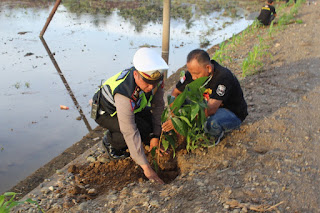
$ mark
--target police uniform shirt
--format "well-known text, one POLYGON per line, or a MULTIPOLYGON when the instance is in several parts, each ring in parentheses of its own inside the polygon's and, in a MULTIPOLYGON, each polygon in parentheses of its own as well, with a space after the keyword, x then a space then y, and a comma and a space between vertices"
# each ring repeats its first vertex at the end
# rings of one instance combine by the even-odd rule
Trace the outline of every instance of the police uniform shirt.
MULTIPOLYGON (((114 95, 120 129, 123 135, 129 150, 131 158, 139 165, 144 165, 149 163, 145 155, 140 133, 135 122, 135 116, 132 107, 131 102, 129 98, 121 94, 118 93, 114 95)), ((153 98, 152 103, 152 109, 153 133, 160 135, 161 131, 161 115, 164 108, 164 103, 163 96, 164 92, 162 87, 159 87, 153 98)))
MULTIPOLYGON (((247 109, 247 105, 245 100, 243 96, 243 92, 237 79, 230 70, 218 64, 216 61, 212 60, 211 62, 214 66, 213 76, 206 86, 206 88, 211 88, 212 92, 210 96, 211 99, 222 100, 222 107, 227 109, 231 111, 242 121, 245 119, 248 114, 247 109)), ((193 81, 192 77, 190 72, 186 72, 185 76, 176 84, 176 88, 182 93, 185 88, 185 86, 193 81)))

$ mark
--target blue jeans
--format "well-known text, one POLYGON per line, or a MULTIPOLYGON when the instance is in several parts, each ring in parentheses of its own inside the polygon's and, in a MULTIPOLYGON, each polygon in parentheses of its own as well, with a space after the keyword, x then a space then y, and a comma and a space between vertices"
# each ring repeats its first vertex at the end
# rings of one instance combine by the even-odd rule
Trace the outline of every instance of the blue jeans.
POLYGON ((242 122, 241 121, 234 113, 227 109, 223 108, 219 108, 215 114, 211 116, 208 117, 206 123, 205 121, 204 128, 205 132, 211 135, 212 136, 216 137, 220 136, 220 135, 222 131, 227 132, 229 132, 235 129, 239 128, 242 122))

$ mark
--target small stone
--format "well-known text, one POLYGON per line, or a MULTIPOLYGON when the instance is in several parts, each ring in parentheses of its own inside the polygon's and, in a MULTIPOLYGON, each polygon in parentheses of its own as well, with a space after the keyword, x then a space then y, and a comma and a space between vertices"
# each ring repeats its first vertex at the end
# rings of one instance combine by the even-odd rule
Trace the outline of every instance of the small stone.
POLYGON ((241 211, 241 212, 245 213, 249 212, 248 211, 247 207, 243 207, 241 211))
POLYGON ((141 193, 138 189, 134 189, 132 192, 132 195, 136 197, 136 196, 140 196, 143 195, 142 192, 141 193))
POLYGON ((159 202, 156 200, 152 200, 151 202, 150 200, 150 204, 152 207, 156 207, 156 208, 160 207, 159 202))
POLYGON ((118 199, 119 198, 115 195, 114 194, 107 196, 107 200, 112 201, 114 201, 118 199))
POLYGON ((81 211, 85 210, 86 204, 87 203, 82 203, 78 206, 78 210, 81 211))
POLYGON ((137 206, 135 206, 129 210, 129 213, 140 213, 141 212, 137 206))
POLYGON ((93 195, 95 195, 97 193, 96 189, 93 188, 88 190, 88 194, 93 195))
POLYGON ((148 193, 150 191, 148 190, 150 189, 146 188, 142 190, 142 193, 148 193))
POLYGON ((200 186, 205 186, 205 185, 201 180, 197 182, 197 185, 200 186))
POLYGON ((110 162, 110 159, 100 156, 98 156, 97 160, 102 163, 106 163, 110 162))
POLYGON ((231 207, 229 205, 225 204, 224 205, 224 209, 229 209, 231 207))
POLYGON ((68 169, 68 172, 71 173, 75 173, 77 168, 75 165, 71 165, 68 169))
POLYGON ((44 194, 48 194, 50 191, 48 187, 43 187, 43 189, 42 187, 40 191, 44 194))
POLYGON ((59 169, 57 171, 56 169, 56 174, 58 174, 58 175, 63 173, 63 171, 59 169))
POLYGON ((87 157, 87 161, 89 162, 93 162, 92 163, 96 162, 96 158, 92 156, 88 156, 90 157, 87 157))

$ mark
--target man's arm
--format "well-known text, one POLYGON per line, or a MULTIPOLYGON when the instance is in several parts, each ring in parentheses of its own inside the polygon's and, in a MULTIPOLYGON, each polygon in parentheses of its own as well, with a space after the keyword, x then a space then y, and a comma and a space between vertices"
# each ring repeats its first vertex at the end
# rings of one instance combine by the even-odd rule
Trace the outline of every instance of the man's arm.
POLYGON ((149 179, 154 180, 160 183, 164 183, 153 170, 150 165, 146 158, 142 144, 140 133, 135 123, 135 117, 134 113, 131 108, 130 99, 120 94, 116 94, 114 98, 115 99, 115 103, 117 110, 117 114, 119 122, 120 129, 122 134, 123 134, 124 138, 129 150, 131 158, 141 167, 144 171, 145 176, 149 179))
POLYGON ((171 94, 172 96, 176 97, 183 92, 180 91, 176 88, 174 88, 171 94))
POLYGON ((152 103, 152 116, 153 130, 153 134, 157 136, 159 136, 159 138, 152 138, 150 141, 150 147, 149 152, 154 148, 152 147, 157 147, 159 143, 159 139, 161 134, 161 116, 164 109, 164 102, 163 98, 164 94, 164 91, 162 87, 158 87, 157 91, 154 96, 152 103))
MULTIPOLYGON (((174 129, 174 127, 172 123, 171 119, 167 121, 162 124, 162 130, 165 132, 167 132, 173 129, 174 129)), ((183 93, 181 91, 176 88, 174 88, 171 93, 171 97, 172 96, 176 98, 179 94, 183 93)))
POLYGON ((212 99, 211 98, 208 100, 208 104, 206 110, 205 108, 205 113, 206 117, 210 116, 216 113, 217 109, 218 110, 222 103, 222 100, 212 99))

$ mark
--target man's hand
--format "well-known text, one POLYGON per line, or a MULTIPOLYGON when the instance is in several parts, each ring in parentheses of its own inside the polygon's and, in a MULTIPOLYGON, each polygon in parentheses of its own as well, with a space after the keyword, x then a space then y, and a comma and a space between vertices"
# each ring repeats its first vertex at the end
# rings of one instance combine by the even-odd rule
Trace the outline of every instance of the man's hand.
POLYGON ((155 181, 155 182, 160 184, 164 184, 164 183, 159 177, 156 173, 151 167, 149 164, 144 164, 146 165, 141 165, 142 170, 143 168, 144 174, 150 181, 155 181))
POLYGON ((159 148, 158 146, 159 142, 159 139, 157 138, 152 138, 150 141, 150 147, 149 152, 151 152, 151 151, 154 147, 158 147, 157 150, 155 151, 158 153, 160 149, 160 152, 160 156, 162 156, 161 152, 162 153, 169 154, 165 152, 165 150, 162 148, 161 147, 159 148))
POLYGON ((162 129, 164 132, 168 132, 173 129, 174 129, 174 127, 171 119, 162 124, 162 129))

